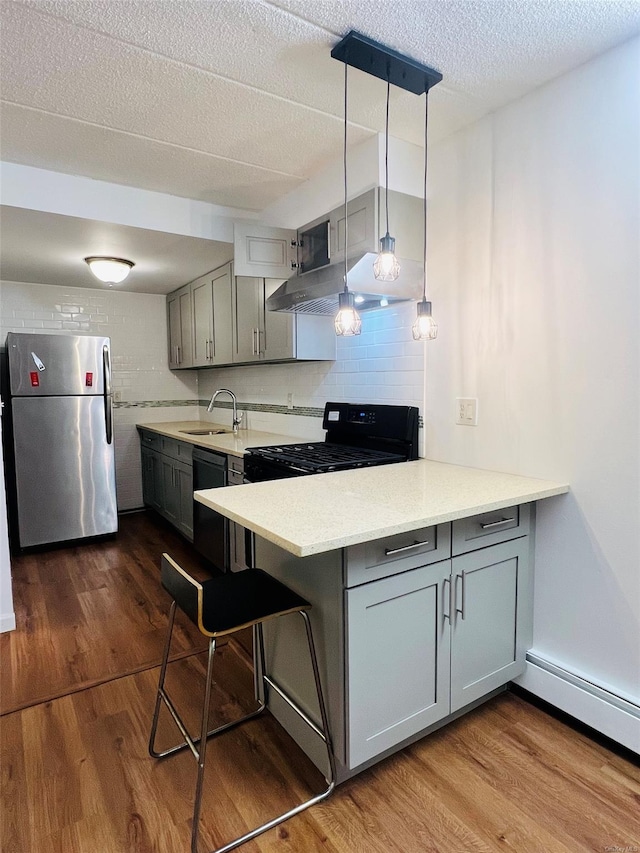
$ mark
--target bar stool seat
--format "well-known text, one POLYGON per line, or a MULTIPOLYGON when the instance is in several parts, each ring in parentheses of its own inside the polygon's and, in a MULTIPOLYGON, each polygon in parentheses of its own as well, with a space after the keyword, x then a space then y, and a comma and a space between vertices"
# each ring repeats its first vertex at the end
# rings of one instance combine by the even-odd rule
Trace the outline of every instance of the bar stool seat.
POLYGON ((207 740, 262 713, 267 706, 269 688, 273 687, 304 721, 324 742, 327 753, 328 770, 325 790, 291 809, 222 846, 212 853, 226 853, 329 796, 335 786, 335 767, 327 714, 309 617, 310 603, 261 569, 249 569, 236 573, 229 573, 200 583, 165 553, 161 559, 161 583, 173 599, 171 606, 149 743, 151 757, 161 759, 187 748, 191 750, 198 764, 191 842, 192 853, 197 851, 207 740), (266 669, 262 624, 266 621, 297 612, 304 619, 310 659, 314 677, 321 720, 319 727, 298 704, 272 680, 266 669), (257 709, 229 723, 207 730, 216 639, 250 626, 254 629, 253 651, 257 709), (198 737, 192 737, 164 687, 176 610, 178 606, 209 640, 208 661, 200 733, 198 737), (183 738, 181 742, 161 752, 156 750, 155 745, 160 709, 164 702, 183 738), (263 698, 258 694, 261 681, 263 698))

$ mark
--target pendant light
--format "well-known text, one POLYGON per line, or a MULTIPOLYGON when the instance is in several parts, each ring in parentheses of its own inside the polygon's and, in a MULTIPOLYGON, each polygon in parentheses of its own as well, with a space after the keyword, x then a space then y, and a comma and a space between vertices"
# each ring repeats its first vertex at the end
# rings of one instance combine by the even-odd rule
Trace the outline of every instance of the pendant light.
MULTIPOLYGON (((380 253, 374 264, 375 278, 392 281, 397 278, 400 268, 394 254, 396 241, 390 236, 388 216, 388 131, 390 84, 417 95, 428 94, 428 90, 443 79, 440 72, 364 35, 352 30, 331 50, 331 57, 345 63, 345 123, 344 146, 345 220, 345 259, 344 290, 339 296, 339 312, 335 319, 336 335, 351 335, 360 334, 361 320, 355 309, 353 294, 349 291, 347 279, 348 268, 347 261, 348 226, 347 215, 347 160, 346 153, 347 131, 347 69, 348 65, 387 82, 385 171, 386 191, 386 234, 380 241, 380 253)), ((435 338, 438 329, 431 316, 431 304, 426 299, 426 121, 425 117, 425 178, 424 209, 425 226, 423 299, 418 304, 418 319, 413 328, 413 337, 418 340, 435 338)), ((382 299, 379 306, 388 304, 387 299, 382 299)))
POLYGON ((119 258, 100 256, 91 256, 84 258, 94 276, 104 283, 113 284, 123 282, 135 264, 131 261, 119 258))
POLYGON ((417 316, 412 328, 412 335, 414 340, 419 341, 433 340, 437 337, 438 327, 432 316, 432 304, 426 297, 427 275, 427 165, 428 161, 427 152, 428 106, 428 89, 425 93, 425 122, 424 145, 424 175, 423 198, 424 226, 423 261, 423 293, 422 300, 417 303, 417 316))
POLYGON ((386 109, 385 130, 385 199, 386 221, 386 235, 380 239, 380 250, 373 266, 375 279, 385 281, 394 281, 398 278, 400 271, 400 265, 395 255, 395 238, 391 237, 389 231, 389 178, 388 161, 389 139, 389 117, 390 81, 388 77, 387 82, 386 109))
POLYGON ((348 64, 345 62, 344 87, 344 133, 343 156, 345 216, 344 275, 344 290, 339 295, 339 309, 334 321, 335 332, 337 336, 354 336, 361 334, 361 319, 355 308, 354 295, 349 291, 348 284, 348 233, 347 182, 347 127, 348 105, 348 64))

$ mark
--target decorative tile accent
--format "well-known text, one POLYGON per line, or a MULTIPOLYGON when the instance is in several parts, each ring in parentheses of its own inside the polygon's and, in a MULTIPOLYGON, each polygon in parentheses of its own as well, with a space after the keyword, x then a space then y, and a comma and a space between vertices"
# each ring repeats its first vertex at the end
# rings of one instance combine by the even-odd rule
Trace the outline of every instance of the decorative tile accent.
MULTIPOLYGON (((317 417, 322 418, 324 414, 324 408, 310 407, 297 407, 289 408, 284 405, 241 402, 239 400, 236 408, 246 411, 264 412, 296 416, 317 417)), ((228 401, 216 401, 215 407, 233 409, 233 404, 228 401)), ((203 399, 199 399, 196 404, 206 408, 210 400, 203 399)))
MULTIPOLYGON (((202 405, 202 401, 198 400, 186 399, 188 400, 157 400, 126 402, 113 402, 113 409, 147 408, 176 407, 193 406, 202 405)), ((203 405, 207 405, 207 400, 203 405)))

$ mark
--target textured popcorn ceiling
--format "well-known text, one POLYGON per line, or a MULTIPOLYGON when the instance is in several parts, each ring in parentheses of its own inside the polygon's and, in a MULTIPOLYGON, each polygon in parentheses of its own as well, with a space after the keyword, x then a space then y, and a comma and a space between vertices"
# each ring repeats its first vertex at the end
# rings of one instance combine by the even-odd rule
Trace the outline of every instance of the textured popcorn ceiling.
MULTIPOLYGON (((631 0, 286 0, 26 0, 0 0, 0 21, 2 25, 0 155, 3 160, 229 206, 259 211, 300 184, 341 152, 344 66, 330 57, 331 46, 353 28, 443 72, 444 80, 430 94, 430 135, 437 140, 640 32, 640 1, 631 0)), ((354 70, 350 74, 350 143, 355 144, 384 129, 385 86, 381 81, 354 70)), ((391 135, 422 144, 423 112, 419 97, 393 88, 391 105, 391 135)))

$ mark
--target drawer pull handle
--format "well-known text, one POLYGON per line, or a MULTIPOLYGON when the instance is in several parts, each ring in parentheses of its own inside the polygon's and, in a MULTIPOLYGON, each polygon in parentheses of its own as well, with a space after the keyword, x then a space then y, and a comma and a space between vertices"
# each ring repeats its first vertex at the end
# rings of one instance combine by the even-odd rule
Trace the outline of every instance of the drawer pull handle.
POLYGON ((491 528, 515 521, 515 517, 511 517, 507 518, 504 518, 500 520, 492 522, 484 523, 480 523, 479 527, 480 526, 483 530, 491 528))
POLYGON ((416 541, 409 545, 394 549, 385 548, 385 555, 388 556, 394 555, 412 549, 430 544, 428 539, 423 541, 416 541))

